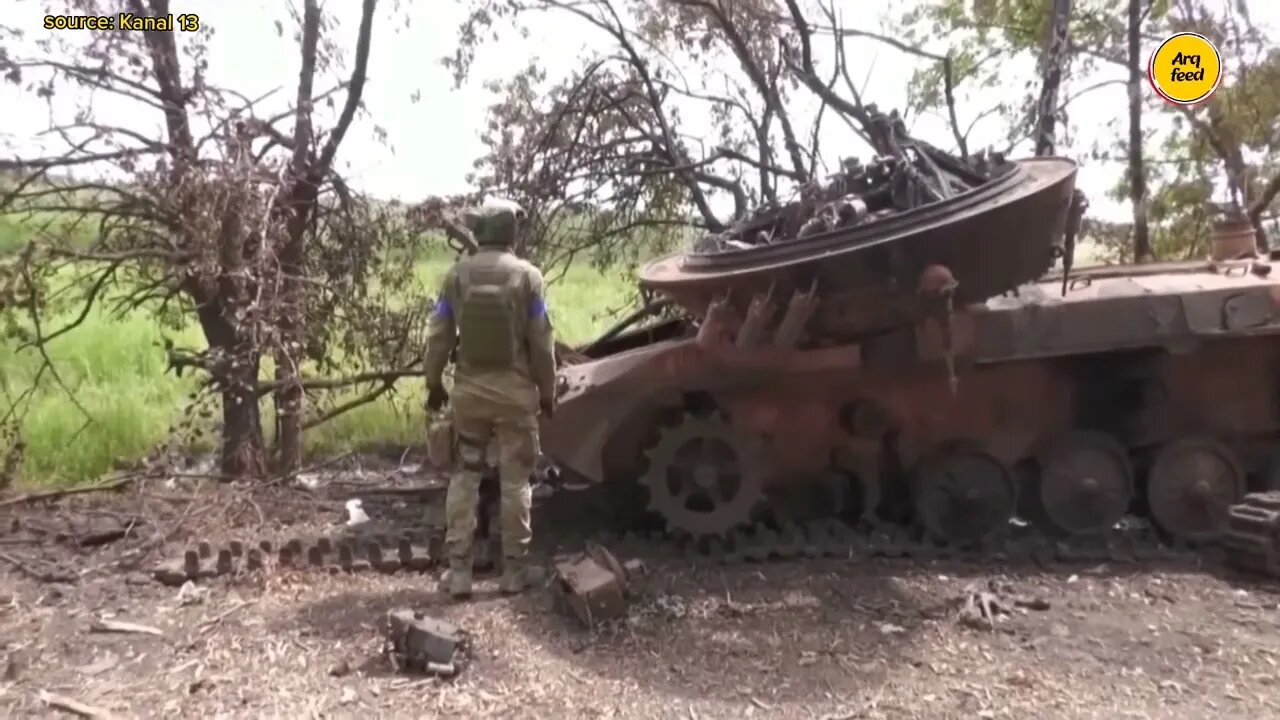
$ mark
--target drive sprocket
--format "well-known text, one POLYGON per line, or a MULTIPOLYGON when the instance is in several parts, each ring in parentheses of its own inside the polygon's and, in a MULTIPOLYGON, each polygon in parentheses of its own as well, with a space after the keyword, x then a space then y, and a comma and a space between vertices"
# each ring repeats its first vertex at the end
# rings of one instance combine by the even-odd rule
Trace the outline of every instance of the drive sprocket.
POLYGON ((737 430, 719 416, 701 417, 685 413, 675 425, 662 428, 656 443, 645 452, 649 467, 639 481, 649 490, 649 508, 663 517, 669 529, 683 531, 695 536, 722 535, 751 520, 752 512, 763 497, 763 450, 759 439, 737 430))

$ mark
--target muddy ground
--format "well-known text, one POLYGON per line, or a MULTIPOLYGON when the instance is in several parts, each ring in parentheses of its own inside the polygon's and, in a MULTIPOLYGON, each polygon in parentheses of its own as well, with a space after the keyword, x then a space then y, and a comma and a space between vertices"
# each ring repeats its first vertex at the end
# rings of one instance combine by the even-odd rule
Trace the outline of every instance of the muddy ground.
POLYGON ((301 490, 147 487, 112 496, 91 495, 0 507, 0 566, 0 717, 55 717, 66 699, 114 717, 796 718, 1260 718, 1280 716, 1280 633, 1277 589, 1210 567, 1103 564, 1044 569, 898 560, 805 560, 731 567, 628 550, 648 566, 627 621, 591 633, 555 610, 545 588, 514 598, 497 597, 493 579, 484 580, 474 601, 455 605, 438 593, 434 576, 413 573, 336 575, 310 572, 272 573, 209 581, 186 591, 158 584, 146 572, 159 560, 179 554, 191 538, 239 535, 306 522, 313 526, 340 520, 340 504, 301 490), (473 661, 459 677, 449 681, 397 674, 383 657, 379 623, 389 608, 421 608, 460 625, 470 637, 473 661), (1020 610, 989 627, 959 622, 956 603, 974 585, 995 579, 1048 608, 1020 610), (135 520, 130 536, 85 550, 56 535, 84 537, 88 526, 135 520), (105 618, 151 626, 161 634, 94 632, 94 621, 105 618))

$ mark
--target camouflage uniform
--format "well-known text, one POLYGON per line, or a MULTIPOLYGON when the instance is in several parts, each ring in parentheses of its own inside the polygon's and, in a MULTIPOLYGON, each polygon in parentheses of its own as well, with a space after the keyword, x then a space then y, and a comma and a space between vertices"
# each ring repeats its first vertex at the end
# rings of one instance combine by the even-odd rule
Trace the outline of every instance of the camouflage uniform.
POLYGON ((441 405, 445 397, 440 381, 446 364, 456 348, 456 364, 452 394, 453 421, 457 439, 457 462, 446 497, 447 534, 446 543, 450 567, 447 581, 450 594, 459 597, 470 595, 472 555, 481 480, 489 445, 496 444, 500 483, 500 529, 504 560, 501 584, 503 592, 519 592, 531 579, 525 563, 530 537, 531 474, 539 454, 538 411, 553 412, 555 369, 552 328, 546 308, 543 276, 537 268, 512 254, 518 211, 486 207, 468 214, 467 221, 480 251, 459 261, 447 272, 430 325, 426 363, 429 404, 441 405))

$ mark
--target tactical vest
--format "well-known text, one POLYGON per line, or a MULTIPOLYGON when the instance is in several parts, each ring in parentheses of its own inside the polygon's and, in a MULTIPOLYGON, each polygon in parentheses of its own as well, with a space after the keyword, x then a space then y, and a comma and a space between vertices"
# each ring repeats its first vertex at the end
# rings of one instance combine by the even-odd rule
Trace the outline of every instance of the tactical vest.
POLYGON ((518 304, 522 297, 521 286, 523 276, 506 268, 486 268, 468 267, 459 274, 459 293, 460 305, 457 321, 459 335, 458 356, 460 362, 476 368, 489 369, 507 368, 516 364, 518 344, 518 304))

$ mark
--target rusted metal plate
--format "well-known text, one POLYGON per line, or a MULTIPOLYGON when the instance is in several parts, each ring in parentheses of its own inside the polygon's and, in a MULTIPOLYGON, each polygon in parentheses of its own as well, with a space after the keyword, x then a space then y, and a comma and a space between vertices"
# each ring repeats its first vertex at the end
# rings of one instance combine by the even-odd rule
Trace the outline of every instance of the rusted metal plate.
POLYGON ((1252 262, 1228 264, 1202 263, 1152 264, 1131 268, 1111 268, 1078 274, 1063 295, 1058 279, 1021 287, 1016 295, 989 299, 972 313, 973 345, 965 351, 979 362, 994 362, 1149 347, 1181 348, 1202 338, 1249 332, 1280 332, 1280 307, 1276 295, 1277 281, 1259 269, 1270 266, 1252 262))
POLYGON ((599 622, 620 617, 626 612, 625 578, 594 558, 587 556, 576 560, 558 563, 556 567, 556 585, 558 599, 582 622, 589 627, 599 622))

